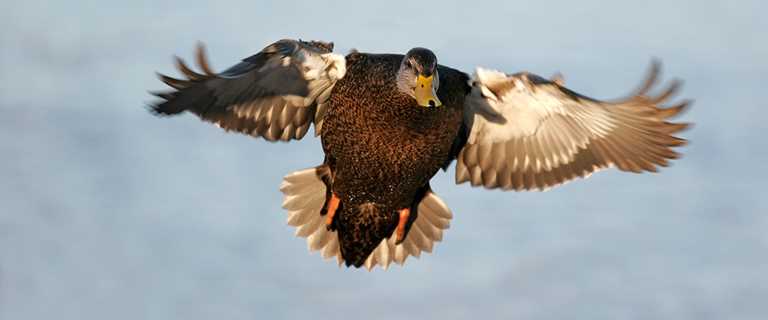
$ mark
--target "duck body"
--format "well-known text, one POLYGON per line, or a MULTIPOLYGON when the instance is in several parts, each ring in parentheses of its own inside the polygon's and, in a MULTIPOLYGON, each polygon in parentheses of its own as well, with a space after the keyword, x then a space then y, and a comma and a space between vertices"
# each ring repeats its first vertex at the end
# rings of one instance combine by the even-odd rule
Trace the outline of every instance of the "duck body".
MULTIPOLYGON (((439 82, 438 96, 444 105, 440 107, 419 107, 413 98, 396 90, 395 80, 403 55, 352 53, 346 57, 347 73, 333 89, 321 132, 321 140, 332 178, 332 185, 328 186, 340 199, 341 203, 333 225, 339 231, 341 248, 346 260, 355 264, 361 263, 383 238, 390 236, 397 226, 399 209, 415 207, 429 188, 429 180, 452 159, 459 132, 462 128, 464 98, 470 88, 466 81, 470 78, 465 73, 443 66, 438 66, 439 82), (357 253, 350 253, 351 248, 359 248, 357 253)), ((413 211, 411 219, 417 218, 413 211)))

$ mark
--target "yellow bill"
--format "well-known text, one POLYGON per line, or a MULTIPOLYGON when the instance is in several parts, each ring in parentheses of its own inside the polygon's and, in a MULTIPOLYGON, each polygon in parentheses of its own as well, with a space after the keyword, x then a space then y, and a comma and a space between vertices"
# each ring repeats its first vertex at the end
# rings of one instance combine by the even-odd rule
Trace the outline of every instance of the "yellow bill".
POLYGON ((421 76, 423 75, 418 75, 416 88, 415 89, 415 97, 419 106, 426 107, 437 107, 442 106, 442 102, 438 99, 435 88, 433 86, 433 79, 434 75, 427 77, 421 76))

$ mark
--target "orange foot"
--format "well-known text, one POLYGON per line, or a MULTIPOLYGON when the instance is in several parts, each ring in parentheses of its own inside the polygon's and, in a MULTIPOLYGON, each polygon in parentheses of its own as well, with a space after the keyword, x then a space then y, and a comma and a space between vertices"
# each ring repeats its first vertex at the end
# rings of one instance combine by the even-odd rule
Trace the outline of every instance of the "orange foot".
POLYGON ((329 229, 332 223, 340 202, 340 198, 334 193, 332 193, 330 198, 328 202, 327 210, 326 227, 329 229))
POLYGON ((398 224, 396 230, 396 244, 399 244, 404 240, 406 228, 406 224, 409 219, 410 211, 409 207, 404 209, 398 210, 399 215, 399 219, 398 224))

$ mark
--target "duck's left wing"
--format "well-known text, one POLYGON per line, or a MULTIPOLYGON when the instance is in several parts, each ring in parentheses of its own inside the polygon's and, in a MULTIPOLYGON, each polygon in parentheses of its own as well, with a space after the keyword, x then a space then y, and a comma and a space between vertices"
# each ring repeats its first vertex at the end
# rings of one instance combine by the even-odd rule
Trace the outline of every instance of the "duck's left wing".
POLYGON ((686 100, 667 108, 661 106, 679 87, 679 82, 675 81, 658 95, 649 95, 648 91, 656 81, 659 65, 655 62, 645 83, 634 94, 620 101, 610 102, 596 100, 576 93, 562 86, 562 80, 548 80, 530 73, 509 74, 477 68, 471 92, 465 101, 465 124, 469 129, 466 143, 457 155, 456 183, 469 182, 474 186, 519 190, 544 189, 558 185, 578 177, 585 177, 597 170, 612 166, 624 171, 640 172, 657 170, 657 166, 668 166, 668 160, 680 157, 672 148, 683 145, 686 141, 672 135, 686 128, 689 124, 669 122, 667 119, 680 113, 690 102, 686 100))
POLYGON ((197 60, 203 73, 192 71, 180 58, 176 57, 177 67, 187 79, 177 79, 159 74, 160 79, 175 90, 153 94, 163 99, 150 107, 159 115, 172 115, 188 111, 225 129, 263 138, 270 141, 300 139, 305 135, 310 125, 314 122, 316 133, 320 132, 326 102, 335 83, 345 75, 346 63, 343 56, 332 53, 333 43, 284 39, 274 43, 221 73, 214 73, 207 63, 202 45, 198 47, 197 60))

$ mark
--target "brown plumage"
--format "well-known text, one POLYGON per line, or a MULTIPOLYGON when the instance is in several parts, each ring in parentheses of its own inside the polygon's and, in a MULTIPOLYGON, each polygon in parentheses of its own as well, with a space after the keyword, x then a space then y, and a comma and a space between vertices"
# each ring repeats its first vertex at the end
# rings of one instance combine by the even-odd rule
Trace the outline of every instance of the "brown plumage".
POLYGON ((320 166, 286 175, 282 187, 289 224, 297 227, 296 235, 306 237, 310 250, 320 250, 323 257, 337 257, 339 263, 360 267, 387 266, 431 250, 435 242, 439 242, 453 215, 442 200, 433 193, 428 181, 456 158, 456 183, 470 182, 472 186, 519 190, 546 189, 610 166, 629 172, 655 171, 680 155, 672 149, 686 143, 673 135, 688 125, 668 121, 689 106, 689 101, 661 107, 680 87, 677 81, 657 95, 647 94, 657 81, 658 64, 654 64, 648 79, 629 98, 611 103, 590 98, 565 88, 561 75, 549 80, 526 72, 509 74, 479 68, 473 78, 460 71, 438 64, 435 54, 425 48, 414 48, 405 55, 352 52, 345 57, 332 53, 333 43, 280 40, 223 72, 216 74, 207 62, 201 46, 195 58, 203 73, 196 72, 177 57, 176 66, 187 79, 177 79, 161 75, 160 79, 175 90, 154 94, 162 99, 151 108, 158 115, 172 115, 188 111, 225 129, 275 141, 301 139, 313 123, 322 142, 325 158, 320 166))
POLYGON ((404 55, 354 53, 347 56, 347 74, 336 85, 325 116, 321 138, 327 161, 335 176, 332 188, 342 199, 342 206, 334 225, 339 231, 342 252, 346 261, 359 266, 382 239, 391 235, 398 221, 396 209, 412 207, 419 201, 415 196, 428 188, 428 182, 443 165, 450 160, 453 141, 457 139, 463 120, 464 97, 469 91, 466 74, 447 67, 439 66, 440 85, 438 95, 445 106, 437 108, 418 107, 413 98, 397 90, 394 81, 404 55))

